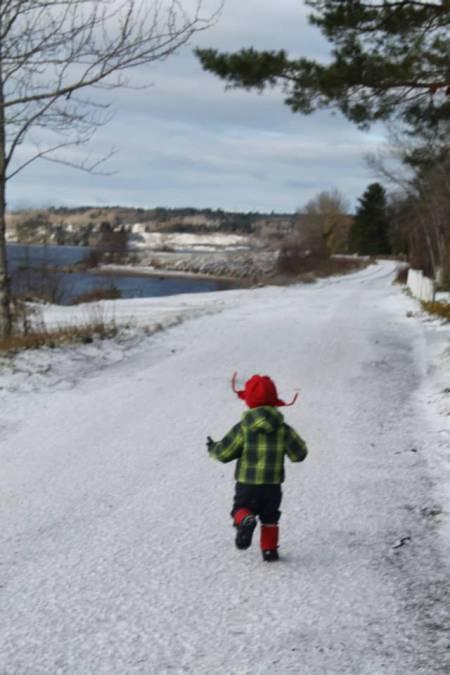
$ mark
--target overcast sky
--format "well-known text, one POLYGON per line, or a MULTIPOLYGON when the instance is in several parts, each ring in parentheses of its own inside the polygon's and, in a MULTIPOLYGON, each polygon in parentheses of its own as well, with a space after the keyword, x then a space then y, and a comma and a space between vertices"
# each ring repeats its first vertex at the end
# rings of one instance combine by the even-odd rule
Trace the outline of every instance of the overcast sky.
MULTIPOLYGON (((227 210, 293 212, 322 190, 337 188, 349 198, 352 208, 367 185, 376 179, 365 165, 364 154, 377 149, 383 141, 381 128, 362 133, 341 116, 323 112, 306 117, 292 112, 284 105, 282 91, 273 89, 262 94, 237 90, 224 92, 224 83, 211 74, 203 71, 191 50, 195 46, 232 50, 247 46, 263 49, 287 49, 291 54, 325 59, 329 48, 316 28, 308 25, 306 9, 302 0, 225 0, 224 10, 216 25, 195 37, 190 45, 167 60, 135 71, 133 77, 136 83, 151 82, 152 87, 142 90, 118 90, 108 93, 114 109, 114 119, 98 132, 89 150, 102 153, 113 145, 117 151, 107 168, 118 173, 108 176, 94 176, 47 162, 34 163, 9 183, 8 204, 10 208, 58 205, 110 205, 223 208, 227 210)), ((206 0, 207 7, 217 6, 217 0, 206 0)))

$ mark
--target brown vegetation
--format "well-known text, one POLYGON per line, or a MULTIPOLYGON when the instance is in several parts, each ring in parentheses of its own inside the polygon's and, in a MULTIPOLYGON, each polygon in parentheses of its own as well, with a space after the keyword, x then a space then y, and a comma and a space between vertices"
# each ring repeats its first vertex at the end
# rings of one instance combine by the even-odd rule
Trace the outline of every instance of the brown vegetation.
POLYGON ((97 323, 91 324, 87 323, 79 326, 66 326, 55 329, 37 330, 33 330, 26 334, 13 334, 0 341, 0 352, 14 352, 26 349, 34 349, 45 346, 52 348, 77 342, 82 343, 88 343, 96 339, 113 338, 117 333, 117 329, 112 325, 107 326, 102 323, 97 323))
POLYGON ((434 302, 422 302, 422 306, 425 311, 429 313, 442 318, 447 321, 450 321, 450 302, 432 301, 434 302))
POLYGON ((297 242, 288 241, 281 247, 277 263, 277 267, 275 275, 271 280, 281 283, 298 282, 309 283, 313 281, 317 278, 350 273, 366 267, 371 262, 356 257, 346 256, 330 256, 312 252, 306 255, 302 246, 297 242))
POLYGON ((34 349, 42 347, 53 348, 74 343, 89 343, 96 339, 112 338, 117 334, 118 328, 114 320, 106 320, 100 308, 96 308, 84 321, 77 325, 63 326, 48 329, 39 314, 39 310, 31 307, 20 301, 13 302, 13 329, 10 335, 0 340, 0 352, 15 352, 27 349, 34 349))
POLYGON ((353 218, 348 215, 350 207, 348 200, 336 189, 329 191, 322 191, 306 204, 302 210, 306 219, 306 227, 311 227, 322 233, 323 239, 329 254, 344 253, 348 252, 348 243, 349 233, 353 218))
POLYGON ((407 281, 408 274, 409 268, 410 270, 409 265, 404 264, 398 267, 395 273, 395 275, 393 283, 399 284, 402 285, 406 285, 407 281))
POLYGON ((107 288, 96 288, 81 294, 80 294, 73 299, 72 304, 74 305, 93 302, 97 302, 103 300, 113 300, 122 298, 120 290, 116 286, 112 285, 107 288))

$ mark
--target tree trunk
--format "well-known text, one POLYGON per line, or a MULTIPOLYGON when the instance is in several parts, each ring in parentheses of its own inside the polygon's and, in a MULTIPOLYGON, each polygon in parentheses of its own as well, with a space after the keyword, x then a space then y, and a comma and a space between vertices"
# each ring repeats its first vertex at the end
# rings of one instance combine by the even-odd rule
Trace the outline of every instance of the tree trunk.
POLYGON ((5 129, 3 84, 2 71, 2 55, 0 50, 0 339, 10 335, 12 327, 12 321, 10 305, 10 289, 7 260, 6 255, 6 224, 5 220, 6 202, 6 178, 5 155, 5 129))
POLYGON ((0 187, 0 339, 8 336, 11 332, 10 290, 6 253, 5 228, 5 213, 4 184, 2 180, 0 187))

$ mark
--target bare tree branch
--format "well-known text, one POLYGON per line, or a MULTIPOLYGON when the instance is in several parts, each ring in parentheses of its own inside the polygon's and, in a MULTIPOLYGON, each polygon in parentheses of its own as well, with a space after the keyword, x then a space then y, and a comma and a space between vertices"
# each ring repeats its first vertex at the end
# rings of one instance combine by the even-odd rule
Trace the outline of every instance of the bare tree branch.
POLYGON ((127 85, 124 75, 136 67, 164 60, 189 41, 194 34, 211 26, 219 17, 223 0, 197 0, 190 11, 178 0, 0 0, 0 338, 10 330, 9 293, 5 240, 6 183, 37 160, 43 159, 94 173, 100 173, 100 168, 113 151, 100 158, 77 160, 60 154, 64 150, 78 148, 89 142, 97 129, 109 121, 109 106, 89 96, 89 90, 118 88, 127 85), (204 15, 205 2, 215 5, 214 11, 204 15), (23 154, 17 166, 13 166, 19 147, 23 154), (28 157, 23 151, 29 148, 28 157))

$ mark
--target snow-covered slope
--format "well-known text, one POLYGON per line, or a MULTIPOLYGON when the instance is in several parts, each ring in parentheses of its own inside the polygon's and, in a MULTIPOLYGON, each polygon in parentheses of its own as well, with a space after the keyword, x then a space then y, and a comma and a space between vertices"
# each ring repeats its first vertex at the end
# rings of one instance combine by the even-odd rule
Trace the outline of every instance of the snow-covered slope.
MULTIPOLYGON (((430 460, 449 430, 443 393, 428 399, 431 358, 441 358, 449 329, 405 314, 418 306, 391 284, 393 264, 383 263, 351 276, 310 286, 263 289, 150 301, 120 301, 114 305, 116 320, 133 316, 141 328, 121 340, 23 357, 1 373, 0 456, 2 483, 0 582, 0 673, 7 675, 158 675, 189 672, 195 675, 317 674, 400 675, 450 672, 448 568, 440 535, 446 507, 444 485, 430 460), (208 460, 205 445, 206 434, 219 438, 240 417, 243 404, 231 393, 229 378, 235 369, 242 379, 257 371, 275 378, 282 397, 300 391, 299 403, 284 414, 307 440, 311 453, 303 465, 288 465, 282 509, 280 563, 269 565, 261 561, 256 537, 252 550, 236 551, 229 516, 233 488, 232 467, 208 460), (141 326, 193 314, 198 317, 148 337, 141 326), (424 410, 429 399, 435 413, 424 410)), ((53 322, 70 319, 63 308, 47 316, 53 322)))
POLYGON ((238 248, 248 248, 250 245, 249 237, 245 236, 225 233, 206 233, 202 234, 188 233, 172 233, 154 232, 148 233, 144 232, 137 235, 131 235, 129 244, 130 248, 144 248, 150 250, 172 249, 177 251, 190 250, 208 251, 223 250, 232 250, 238 248))

